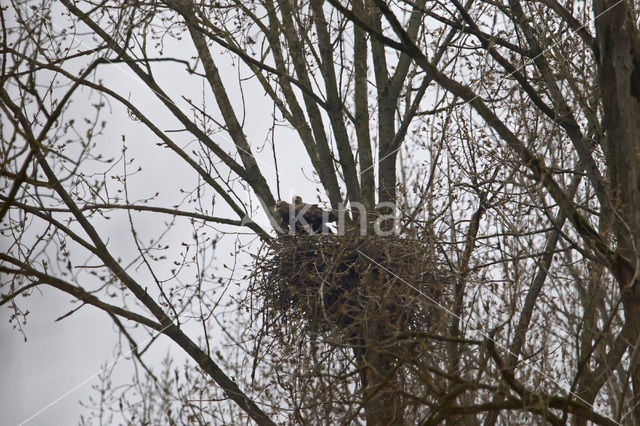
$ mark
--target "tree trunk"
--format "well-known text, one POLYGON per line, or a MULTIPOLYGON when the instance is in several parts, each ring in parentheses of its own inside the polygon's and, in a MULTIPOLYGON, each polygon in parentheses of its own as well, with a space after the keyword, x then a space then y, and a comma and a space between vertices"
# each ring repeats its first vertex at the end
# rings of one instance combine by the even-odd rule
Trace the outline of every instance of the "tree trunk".
POLYGON ((393 348, 380 345, 389 337, 389 319, 385 312, 384 306, 380 302, 379 288, 383 285, 384 275, 372 274, 364 278, 362 288, 362 303, 358 329, 359 338, 361 346, 354 349, 360 370, 360 375, 362 384, 363 404, 367 426, 404 425, 404 415, 403 404, 396 366, 397 362, 393 348))
POLYGON ((381 352, 379 348, 370 346, 364 348, 361 352, 359 359, 362 369, 360 374, 363 387, 363 404, 367 426, 404 425, 402 401, 397 386, 393 363, 389 354, 381 352))
MULTIPOLYGON (((596 35, 599 52, 599 76, 604 112, 604 126, 607 137, 607 159, 613 193, 613 202, 617 212, 614 230, 618 244, 618 252, 634 266, 616 274, 621 287, 630 347, 637 347, 640 335, 640 285, 637 275, 640 241, 640 33, 636 27, 633 7, 632 3, 625 0, 617 3, 612 1, 596 0, 594 4, 596 35)), ((632 352, 631 367, 631 375, 634 391, 635 420, 640 420, 640 371, 637 354, 632 352)))

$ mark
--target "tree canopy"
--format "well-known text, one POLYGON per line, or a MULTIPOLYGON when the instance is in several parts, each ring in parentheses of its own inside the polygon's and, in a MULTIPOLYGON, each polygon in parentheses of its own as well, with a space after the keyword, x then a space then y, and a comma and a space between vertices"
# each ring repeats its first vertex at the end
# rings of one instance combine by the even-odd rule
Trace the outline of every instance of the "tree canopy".
POLYGON ((106 312, 131 347, 134 365, 146 371, 123 388, 107 387, 91 418, 148 424, 305 423, 384 424, 637 424, 640 420, 640 66, 639 2, 628 0, 561 1, 277 0, 195 2, 190 0, 132 1, 13 0, 1 7, 0 162, 0 305, 7 307, 18 331, 27 319, 29 296, 39 298, 38 287, 52 288, 69 296, 69 315, 88 305, 106 312), (295 194, 311 200, 340 223, 332 235, 289 235, 272 216, 277 202, 295 194), (182 368, 169 359, 160 365, 150 365, 145 353, 162 334, 187 361, 182 368))

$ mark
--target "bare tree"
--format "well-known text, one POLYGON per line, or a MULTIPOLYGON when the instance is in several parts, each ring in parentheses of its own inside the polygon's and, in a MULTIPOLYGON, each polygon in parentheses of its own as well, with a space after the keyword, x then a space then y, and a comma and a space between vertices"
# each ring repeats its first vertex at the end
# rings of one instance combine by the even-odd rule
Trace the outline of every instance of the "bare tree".
POLYGON ((248 1, 61 2, 13 2, 2 10, 2 235, 2 304, 10 308, 17 328, 27 317, 17 297, 47 285, 108 313, 134 350, 134 363, 147 371, 133 379, 144 404, 123 406, 124 397, 104 378, 97 407, 112 407, 131 422, 259 423, 503 424, 636 424, 640 419, 640 287, 638 275, 640 229, 637 151, 640 145, 640 37, 637 2, 481 1, 248 1), (305 154, 320 201, 346 219, 335 235, 289 235, 274 216, 276 200, 303 163, 285 155, 294 148, 305 154), (131 141, 123 134, 117 150, 103 147, 108 133, 107 106, 116 120, 126 120, 150 134, 145 151, 170 152, 184 175, 183 200, 163 198, 162 188, 133 191, 137 177, 148 174, 150 159, 130 158, 131 141), (136 326, 167 336, 189 356, 183 375, 167 360, 162 366, 147 366, 136 326), (234 241, 234 259, 248 252, 254 260, 245 270, 237 264, 226 269, 240 275, 241 290, 228 290, 231 281, 216 279, 213 247, 222 239, 234 241), (147 100, 129 96, 109 72, 124 70, 146 89, 163 113, 150 110, 147 100), (138 216, 173 218, 150 237, 138 216), (193 238, 167 244, 166 233, 185 224, 193 238), (199 83, 201 100, 179 92, 177 81, 199 83), (110 231, 107 224, 120 219, 127 227, 126 235, 110 231), (253 124, 270 116, 264 135, 255 137, 253 124), (89 98, 94 111, 77 110, 74 103, 89 98), (185 318, 195 318, 202 327, 186 331, 185 318), (136 251, 122 250, 115 241, 126 240, 136 251))

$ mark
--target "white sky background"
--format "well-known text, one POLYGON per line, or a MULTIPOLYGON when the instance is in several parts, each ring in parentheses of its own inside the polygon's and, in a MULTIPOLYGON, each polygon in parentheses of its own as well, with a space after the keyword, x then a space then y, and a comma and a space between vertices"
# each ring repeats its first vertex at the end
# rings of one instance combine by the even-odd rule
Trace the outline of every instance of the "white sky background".
MULTIPOLYGON (((29 298, 19 298, 20 307, 31 312, 24 328, 28 341, 24 342, 22 335, 11 328, 8 322, 10 313, 7 308, 0 309, 0 366, 0 425, 13 425, 21 423, 99 371, 105 364, 113 361, 117 334, 110 318, 97 308, 86 306, 58 323, 54 320, 77 306, 69 304, 69 298, 55 290, 44 287, 41 295, 37 291, 29 298)), ((160 196, 148 205, 170 207, 185 196, 179 192, 180 188, 191 190, 195 185, 194 173, 170 150, 156 146, 158 139, 141 124, 133 121, 117 101, 110 101, 101 118, 109 121, 103 135, 98 137, 101 152, 117 156, 122 146, 122 135, 126 136, 127 158, 136 158, 129 170, 142 166, 144 170, 129 181, 131 199, 146 198, 160 191, 160 196)), ((100 65, 96 80, 103 79, 107 87, 118 87, 118 93, 129 98, 145 113, 154 118, 162 130, 173 130, 181 128, 161 104, 124 64, 100 65)), ((282 196, 287 199, 295 193, 307 200, 315 199, 315 185, 303 176, 301 168, 311 177, 310 165, 299 140, 279 127, 277 145, 282 196)), ((259 85, 253 80, 245 83, 246 115, 245 132, 252 147, 263 145, 271 121, 272 105, 259 85)), ((90 388, 99 382, 95 377, 29 421, 27 425, 76 424, 86 411, 78 402, 96 394, 90 388)), ((153 67, 161 85, 180 106, 180 95, 192 98, 196 104, 202 100, 202 80, 198 77, 188 78, 184 66, 171 63, 158 63, 153 67)), ((125 211, 113 211, 109 221, 91 220, 107 240, 114 255, 129 259, 136 255, 125 211)), ((143 240, 156 236, 163 222, 169 222, 171 217, 157 214, 133 212, 133 218, 143 240)), ((188 219, 177 219, 177 224, 163 241, 175 248, 183 241, 193 242, 188 219)), ((222 238, 216 249, 216 265, 221 276, 230 275, 220 265, 232 262, 233 237, 222 238)), ((267 144, 261 154, 254 152, 275 197, 276 192, 271 149, 267 144)), ((66 118, 88 111, 98 98, 86 89, 75 93, 72 110, 66 118)), ((180 348, 165 342, 158 342, 156 352, 144 357, 150 366, 157 368, 169 347, 176 359, 183 359, 180 348)), ((188 58, 185 49, 193 49, 190 39, 186 36, 179 45, 172 39, 166 39, 165 56, 188 58)), ((224 82, 237 82, 237 70, 230 67, 228 57, 215 54, 224 82)), ((131 371, 129 361, 121 360, 114 378, 130 379, 131 371)), ((220 198, 213 215, 237 219, 220 198)), ((232 142, 222 133, 212 138, 229 152, 234 153, 232 142)), ((217 111, 211 90, 205 86, 206 101, 210 111, 217 111)), ((238 87, 228 87, 230 97, 236 107, 240 106, 238 87)), ((186 133, 168 133, 173 139, 185 141, 186 133)), ((84 37, 82 49, 96 45, 88 37, 84 37)), ((255 218, 265 229, 270 230, 266 217, 255 218)), ((128 270, 136 278, 144 277, 144 273, 128 270)), ((182 210, 194 211, 189 204, 183 204, 182 210)), ((215 345, 217 336, 213 335, 211 344, 215 345)), ((8 242, 0 240, 0 249, 8 242)), ((240 108, 237 116, 242 119, 240 108)), ((115 167, 122 172, 120 164, 115 167)))

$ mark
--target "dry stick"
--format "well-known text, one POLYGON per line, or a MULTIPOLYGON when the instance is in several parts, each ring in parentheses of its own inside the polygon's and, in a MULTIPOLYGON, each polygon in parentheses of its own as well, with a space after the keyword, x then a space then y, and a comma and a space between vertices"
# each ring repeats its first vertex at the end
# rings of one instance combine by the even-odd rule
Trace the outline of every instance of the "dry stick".
MULTIPOLYGON (((469 265, 475 246, 477 236, 480 226, 480 222, 487 208, 486 201, 486 193, 481 193, 479 197, 478 207, 471 217, 469 223, 465 245, 460 265, 460 271, 456 279, 454 290, 454 304, 453 308, 455 315, 452 319, 450 330, 451 335, 456 338, 461 338, 462 321, 464 305, 464 298, 466 286, 466 282, 469 271, 469 265)), ((451 372, 454 373, 459 367, 461 359, 461 355, 458 349, 458 344, 451 344, 451 357, 450 362, 451 372)))

